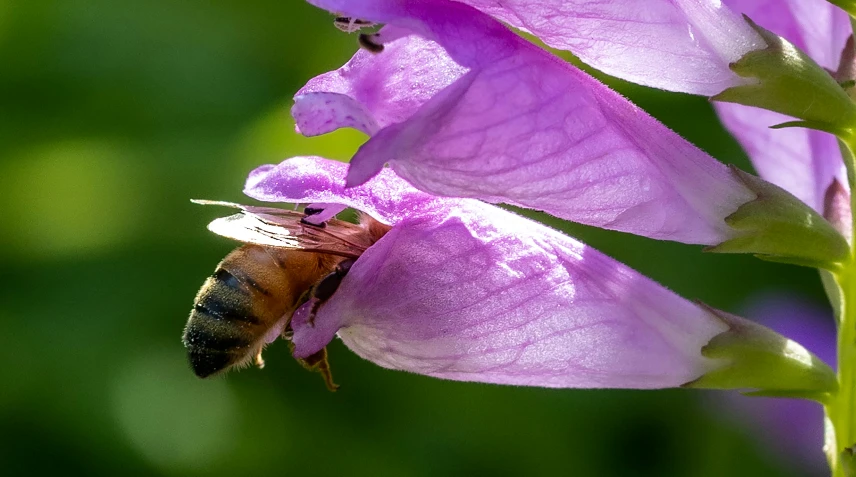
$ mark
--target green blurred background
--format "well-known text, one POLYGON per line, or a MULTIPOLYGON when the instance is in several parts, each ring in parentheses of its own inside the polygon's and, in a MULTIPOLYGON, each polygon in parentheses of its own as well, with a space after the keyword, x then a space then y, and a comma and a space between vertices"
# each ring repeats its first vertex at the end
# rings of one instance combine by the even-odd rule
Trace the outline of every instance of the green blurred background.
MULTIPOLYGON (((0 472, 4 475, 345 475, 352 476, 518 475, 633 476, 801 475, 801 471, 754 439, 752 432, 721 412, 714 393, 680 390, 646 392, 530 389, 448 382, 381 369, 356 357, 337 341, 331 345, 331 365, 342 390, 329 394, 318 376, 299 369, 282 342, 268 349, 264 371, 251 369, 203 382, 190 373, 179 338, 198 286, 235 244, 206 232, 206 222, 223 211, 191 205, 189 198, 247 201, 240 193, 246 173, 258 165, 308 153, 346 160, 364 138, 351 131, 309 140, 295 135, 288 111, 291 96, 309 77, 340 66, 356 49, 356 39, 334 29, 331 16, 300 1, 267 0, 223 1, 148 0, 10 1, 0 2, 0 355, 0 472)), ((699 247, 665 243, 568 224, 550 222, 687 296, 736 313, 760 291, 777 290, 822 303, 823 295, 815 271, 762 262, 751 257, 707 255, 699 247)), ((750 169, 743 152, 721 128, 705 99, 658 92, 609 80, 614 87, 717 158, 750 169)))

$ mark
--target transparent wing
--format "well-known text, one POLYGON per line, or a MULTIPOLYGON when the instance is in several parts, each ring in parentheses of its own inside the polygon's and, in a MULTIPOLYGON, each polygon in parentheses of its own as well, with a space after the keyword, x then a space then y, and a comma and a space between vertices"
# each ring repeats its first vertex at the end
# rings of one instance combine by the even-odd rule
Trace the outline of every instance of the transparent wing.
POLYGON ((208 225, 208 229, 216 234, 242 242, 264 246, 327 253, 346 257, 357 258, 367 249, 370 244, 365 237, 367 232, 358 225, 335 219, 329 220, 324 227, 301 222, 304 214, 298 211, 267 207, 249 206, 227 202, 200 200, 192 200, 196 204, 222 206, 239 209, 240 213, 216 219, 208 225))

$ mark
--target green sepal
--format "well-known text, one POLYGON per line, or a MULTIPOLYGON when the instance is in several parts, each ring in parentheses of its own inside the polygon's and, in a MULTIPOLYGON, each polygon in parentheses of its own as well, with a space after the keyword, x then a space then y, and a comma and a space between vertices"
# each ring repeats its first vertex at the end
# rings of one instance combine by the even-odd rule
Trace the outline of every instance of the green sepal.
POLYGON ((731 87, 712 97, 713 100, 737 103, 775 111, 814 123, 822 123, 826 125, 824 130, 845 130, 856 123, 856 106, 842 87, 830 74, 794 45, 754 23, 750 18, 744 16, 747 22, 767 44, 767 48, 751 51, 729 66, 738 76, 755 80, 747 84, 731 87))
POLYGON ((708 247, 704 251, 720 253, 752 253, 767 260, 833 270, 837 270, 840 263, 849 257, 850 248, 845 238, 822 216, 788 192, 777 186, 731 166, 731 172, 757 197, 742 205, 732 214, 725 218, 725 222, 736 232, 734 237, 714 246, 708 247))
POLYGON ((844 298, 844 294, 839 283, 831 272, 824 270, 819 270, 822 285, 829 302, 833 310, 834 317, 837 323, 841 323, 842 313, 845 307, 844 298))
POLYGON ((701 350, 703 356, 714 361, 713 369, 695 380, 682 385, 689 388, 724 389, 756 389, 756 395, 774 395, 823 400, 827 394, 835 392, 838 386, 835 372, 825 363, 797 343, 761 325, 728 313, 705 306, 708 311, 726 325, 728 329, 712 338, 701 350))
POLYGON ((760 391, 749 391, 741 393, 745 396, 752 397, 785 398, 790 399, 798 399, 811 400, 823 403, 829 399, 829 392, 817 392, 795 391, 758 390, 760 391))
POLYGON ((804 128, 827 132, 840 137, 846 136, 849 132, 847 130, 833 126, 827 123, 810 121, 789 121, 781 123, 768 127, 771 129, 798 128, 804 128))
MULTIPOLYGON (((769 262, 801 266, 811 268, 815 268, 836 271, 840 270, 840 266, 834 263, 831 264, 808 259, 802 259, 794 257, 787 257, 770 255, 756 254, 754 256, 759 259, 769 262)), ((707 251, 717 252, 717 250, 704 249, 707 251)))

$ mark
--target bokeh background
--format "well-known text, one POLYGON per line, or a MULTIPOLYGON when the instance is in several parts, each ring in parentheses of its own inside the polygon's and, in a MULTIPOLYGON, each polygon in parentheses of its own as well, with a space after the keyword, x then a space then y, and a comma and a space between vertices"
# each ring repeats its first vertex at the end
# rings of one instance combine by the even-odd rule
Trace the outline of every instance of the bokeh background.
MULTIPOLYGON (((550 476, 791 476, 811 474, 811 461, 823 462, 819 444, 802 463, 756 436, 750 414, 732 413, 723 393, 680 390, 648 391, 546 390, 448 382, 381 369, 355 356, 337 341, 331 345, 331 365, 342 390, 329 394, 318 376, 301 370, 282 342, 267 349, 265 370, 251 369, 203 382, 190 373, 179 338, 198 286, 235 244, 207 232, 204 225, 222 211, 190 204, 191 197, 248 202, 240 193, 245 175, 256 166, 300 154, 316 154, 346 160, 365 138, 350 130, 314 140, 296 136, 288 112, 291 96, 309 77, 340 66, 356 50, 356 38, 333 29, 331 16, 300 1, 266 0, 223 1, 141 0, 18 1, 0 2, 0 364, 0 472, 4 475, 147 475, 550 476)), ((815 271, 760 261, 751 257, 702 254, 700 247, 666 243, 554 221, 532 214, 636 268, 683 295, 732 312, 744 312, 759 294, 782 294, 820 308, 817 321, 825 319, 824 296, 815 271)), ((604 78, 607 82, 716 158, 751 171, 743 151, 721 128, 705 98, 663 93, 604 78)), ((770 439, 794 437, 777 434, 776 417, 761 431, 770 439)))

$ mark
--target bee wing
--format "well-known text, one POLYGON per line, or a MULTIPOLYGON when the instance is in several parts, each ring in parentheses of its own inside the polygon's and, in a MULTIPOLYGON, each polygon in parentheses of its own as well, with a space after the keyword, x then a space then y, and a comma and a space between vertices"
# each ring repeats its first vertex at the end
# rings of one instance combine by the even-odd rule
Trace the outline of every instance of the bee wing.
POLYGON ((239 209, 240 213, 216 219, 208 225, 208 229, 216 234, 242 242, 264 246, 326 253, 353 258, 359 257, 369 246, 356 238, 365 231, 358 225, 338 220, 330 220, 325 228, 301 222, 304 214, 297 211, 267 207, 249 206, 226 202, 198 200, 191 201, 203 205, 217 205, 239 209))

